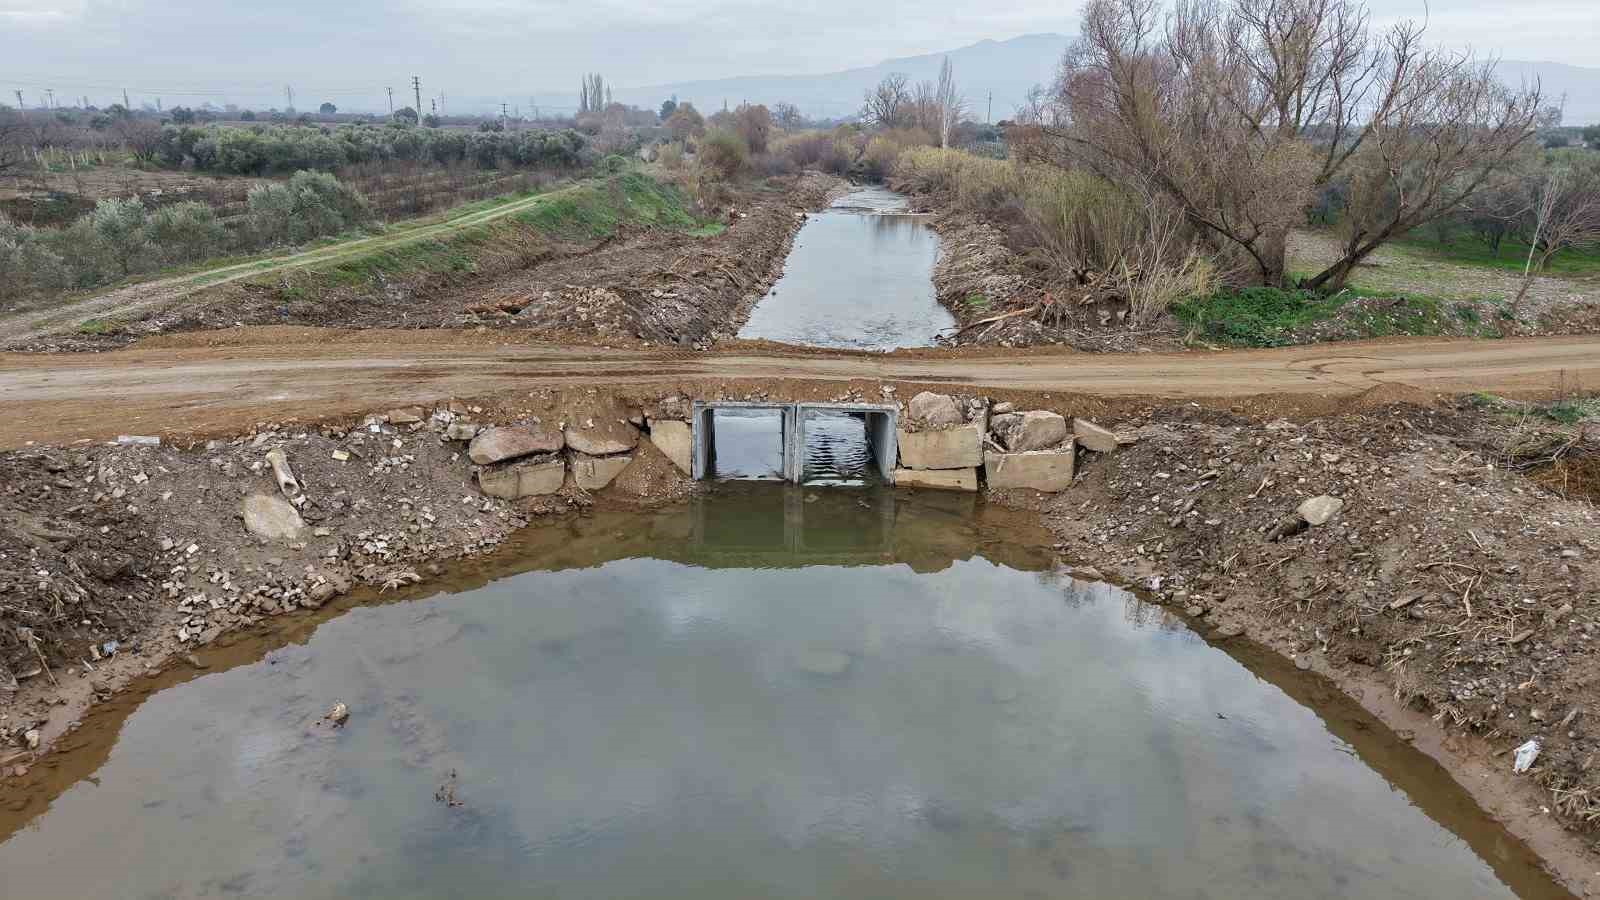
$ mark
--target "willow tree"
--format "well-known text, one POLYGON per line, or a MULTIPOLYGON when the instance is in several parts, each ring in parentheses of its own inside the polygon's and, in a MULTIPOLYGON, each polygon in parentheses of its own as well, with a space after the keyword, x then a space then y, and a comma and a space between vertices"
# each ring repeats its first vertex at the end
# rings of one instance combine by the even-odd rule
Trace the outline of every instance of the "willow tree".
POLYGON ((1302 284, 1335 291, 1358 263, 1384 242, 1461 208, 1505 171, 1513 157, 1531 141, 1542 114, 1538 85, 1513 90, 1496 78, 1493 61, 1424 46, 1422 25, 1406 21, 1374 33, 1365 7, 1347 0, 1185 0, 1165 14, 1156 0, 1091 0, 1084 9, 1081 34, 1064 54, 1044 132, 1073 165, 1084 165, 1139 196, 1160 197, 1176 205, 1218 257, 1233 264, 1237 280, 1287 286, 1286 239, 1316 195, 1336 182, 1347 195, 1339 257, 1302 284))

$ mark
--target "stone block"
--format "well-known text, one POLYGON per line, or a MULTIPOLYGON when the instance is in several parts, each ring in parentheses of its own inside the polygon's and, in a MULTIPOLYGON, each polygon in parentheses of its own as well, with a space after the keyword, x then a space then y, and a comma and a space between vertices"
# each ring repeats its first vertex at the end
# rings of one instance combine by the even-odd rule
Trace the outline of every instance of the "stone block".
POLYGON ((995 432, 1009 451, 1016 452, 1042 450, 1058 446, 1069 437, 1065 418, 1056 413, 1040 410, 1005 416, 1003 425, 997 421, 995 432))
POLYGON ((982 465, 982 443, 984 431, 983 425, 975 423, 942 430, 912 432, 897 428, 897 438, 901 466, 910 469, 942 469, 975 468, 982 465))
POLYGON ((639 436, 639 429, 625 421, 608 420, 588 424, 584 427, 569 425, 565 430, 565 439, 568 446, 580 453, 593 456, 602 456, 628 452, 636 446, 639 436))
POLYGON ((604 457, 595 457, 574 453, 571 462, 571 468, 576 486, 589 491, 599 490, 610 484, 632 461, 632 457, 627 455, 604 457))
POLYGON ((492 427, 479 433, 472 441, 468 453, 472 462, 479 465, 486 465, 538 454, 547 454, 557 452, 565 446, 564 436, 558 431, 541 429, 534 426, 492 427))
POLYGON ((916 422, 931 425, 950 425, 962 423, 965 419, 954 399, 949 396, 926 391, 918 394, 910 401, 907 408, 909 417, 916 422))
POLYGON ((1078 444, 1088 450, 1101 453, 1109 453, 1118 449, 1120 443, 1116 434, 1110 430, 1084 419, 1074 418, 1073 423, 1074 434, 1078 444))
POLYGON ((1057 492, 1070 488, 1074 474, 1074 443, 1070 438, 1066 447, 1059 450, 1043 450, 1008 453, 986 452, 984 466, 986 482, 991 489, 1027 488, 1044 492, 1057 492))
POLYGON ((546 461, 513 463, 493 468, 486 468, 479 471, 478 477, 480 491, 486 495, 508 500, 515 500, 523 497, 553 494, 561 488, 565 475, 565 463, 561 458, 546 461))
POLYGON ((650 425, 649 440, 685 475, 691 475, 692 457, 692 433, 690 425, 686 422, 670 420, 653 420, 650 425))
POLYGON ((901 487, 926 488, 975 492, 978 486, 975 468, 931 470, 908 469, 902 468, 895 471, 895 485, 901 487))
POLYGON ((257 493, 246 497, 241 503, 241 514, 246 529, 251 533, 266 540, 291 541, 299 538, 305 528, 305 523, 293 505, 280 497, 257 493))

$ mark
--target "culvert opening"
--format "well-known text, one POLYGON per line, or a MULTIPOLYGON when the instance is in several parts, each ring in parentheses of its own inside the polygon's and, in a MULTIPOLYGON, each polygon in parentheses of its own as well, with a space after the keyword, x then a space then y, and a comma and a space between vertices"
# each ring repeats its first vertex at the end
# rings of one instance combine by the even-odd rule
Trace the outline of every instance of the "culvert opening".
POLYGON ((822 486, 858 486, 876 482, 892 483, 897 458, 896 407, 858 404, 816 404, 696 403, 692 417, 693 476, 698 479, 727 480, 784 480, 822 486))
POLYGON ((783 408, 753 408, 712 408, 706 413, 708 463, 705 477, 716 480, 786 480, 787 415, 783 408))

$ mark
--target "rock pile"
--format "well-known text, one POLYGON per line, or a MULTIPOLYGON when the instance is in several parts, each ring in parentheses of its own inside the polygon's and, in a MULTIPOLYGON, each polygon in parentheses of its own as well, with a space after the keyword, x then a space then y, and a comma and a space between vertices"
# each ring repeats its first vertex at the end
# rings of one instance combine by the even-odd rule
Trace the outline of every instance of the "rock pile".
POLYGON ((948 395, 922 391, 907 404, 905 417, 898 428, 899 462, 895 477, 899 485, 977 491, 979 468, 990 489, 1026 488, 1043 492, 1058 492, 1069 488, 1074 480, 1077 448, 1103 453, 1113 452, 1125 441, 1109 430, 1082 419, 1074 419, 1070 425, 1064 416, 1047 410, 1015 411, 1011 403, 990 404, 978 398, 963 406, 948 395))

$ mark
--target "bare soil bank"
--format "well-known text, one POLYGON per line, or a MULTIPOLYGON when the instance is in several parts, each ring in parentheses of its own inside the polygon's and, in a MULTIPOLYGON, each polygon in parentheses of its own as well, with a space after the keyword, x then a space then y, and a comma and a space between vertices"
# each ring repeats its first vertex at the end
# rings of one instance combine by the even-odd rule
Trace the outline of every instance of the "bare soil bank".
POLYGON ((98 310, 92 327, 71 328, 16 346, 28 351, 93 350, 124 346, 136 338, 248 326, 333 326, 357 329, 478 329, 512 330, 570 344, 601 344, 694 346, 732 335, 780 271, 806 211, 823 206, 844 184, 833 176, 810 174, 736 185, 719 233, 709 236, 680 229, 623 224, 603 239, 546 233, 530 226, 498 228, 444 259, 408 266, 403 257, 440 253, 437 248, 415 245, 388 251, 400 258, 394 266, 374 266, 370 277, 327 277, 315 267, 241 279, 160 299, 161 281, 122 289, 123 301, 98 310))
MULTIPOLYGON (((1594 829, 1600 788, 1595 735, 1600 515, 1592 503, 1560 497, 1534 480, 1499 467, 1512 427, 1491 411, 1381 392, 1282 419, 1289 404, 1241 400, 1229 407, 994 391, 991 399, 1086 416, 1137 435, 1138 442, 1110 456, 1086 455, 1076 487, 1058 496, 1013 492, 992 499, 1041 512, 1065 559, 1145 590, 1186 613, 1211 640, 1257 643, 1326 678, 1436 758, 1490 811, 1539 852, 1579 895, 1600 893, 1594 829), (1319 494, 1345 501, 1334 520, 1273 541, 1268 536, 1305 499, 1319 494), (1511 774, 1512 747, 1539 738, 1540 757, 1527 776, 1511 774)), ((38 785, 67 763, 46 751, 92 707, 191 667, 194 650, 275 617, 308 614, 357 584, 379 592, 440 575, 443 563, 488 551, 536 515, 579 511, 591 503, 668 503, 695 489, 665 458, 641 441, 634 465, 597 496, 569 484, 558 495, 508 503, 479 494, 463 446, 435 429, 356 419, 333 424, 263 423, 234 440, 186 448, 81 444, 0 453, 0 591, 6 605, 0 660, 19 681, 15 692, 0 690, 1 797, 36 803, 38 785), (265 453, 283 448, 307 494, 304 540, 268 542, 244 530, 241 498, 278 492, 265 453), (38 641, 14 639, 20 625, 38 641)), ((660 387, 599 391, 579 387, 443 405, 477 421, 567 423, 628 415, 662 400, 660 387)), ((870 400, 910 396, 916 385, 795 382, 721 388, 703 383, 701 396, 733 399, 870 400)), ((1600 449, 1600 433, 1550 424, 1539 429, 1573 442, 1574 463, 1600 449)))

